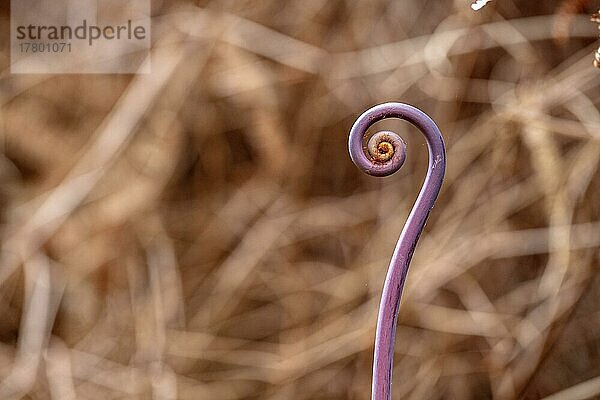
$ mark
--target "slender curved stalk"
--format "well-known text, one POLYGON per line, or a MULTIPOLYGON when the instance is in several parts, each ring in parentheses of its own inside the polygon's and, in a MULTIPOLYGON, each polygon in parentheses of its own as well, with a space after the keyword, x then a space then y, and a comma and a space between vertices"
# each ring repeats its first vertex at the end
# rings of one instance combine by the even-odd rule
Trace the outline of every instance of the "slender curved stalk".
POLYGON ((411 258, 430 211, 433 207, 443 182, 446 161, 444 143, 440 130, 432 119, 419 109, 403 103, 385 103, 369 109, 358 118, 351 129, 349 137, 349 150, 352 161, 365 173, 376 176, 388 176, 399 170, 405 160, 406 148, 404 141, 396 133, 385 131, 376 132, 370 139, 367 146, 368 156, 363 149, 363 139, 369 127, 376 122, 388 118, 401 118, 418 127, 425 137, 429 151, 429 166, 424 183, 399 238, 392 257, 385 281, 379 310, 375 342, 372 393, 372 400, 391 400, 392 372, 396 326, 400 301, 411 258))

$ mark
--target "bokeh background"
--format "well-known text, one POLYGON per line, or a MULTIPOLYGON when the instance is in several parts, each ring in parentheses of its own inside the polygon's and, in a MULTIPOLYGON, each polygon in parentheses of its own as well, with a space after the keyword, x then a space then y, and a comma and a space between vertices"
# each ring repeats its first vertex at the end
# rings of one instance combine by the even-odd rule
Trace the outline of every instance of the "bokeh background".
POLYGON ((446 181, 414 257, 399 317, 393 389, 395 399, 583 399, 600 397, 600 90, 600 70, 592 66, 600 32, 589 16, 600 8, 598 1, 493 0, 479 12, 472 11, 469 0, 293 0, 153 2, 152 73, 144 75, 10 75, 9 70, 9 5, 1 5, 0 146, 0 399, 369 399, 375 321, 380 292, 392 249, 423 180, 427 163, 426 146, 416 129, 398 120, 377 124, 400 133, 408 143, 408 161, 399 173, 382 179, 365 176, 348 160, 346 135, 355 118, 372 104, 399 100, 421 107, 437 121, 446 139, 448 163, 446 181))

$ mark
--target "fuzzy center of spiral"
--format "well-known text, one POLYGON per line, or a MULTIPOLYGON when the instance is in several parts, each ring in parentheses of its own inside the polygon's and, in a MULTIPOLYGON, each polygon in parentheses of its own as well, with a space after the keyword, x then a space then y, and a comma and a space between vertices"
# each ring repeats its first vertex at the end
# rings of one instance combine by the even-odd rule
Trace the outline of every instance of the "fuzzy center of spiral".
POLYGON ((378 142, 377 148, 375 152, 376 153, 371 155, 378 161, 383 162, 388 161, 393 156, 394 152, 394 148, 392 144, 389 142, 383 141, 379 143, 378 142))
POLYGON ((394 141, 388 132, 379 132, 372 136, 367 145, 368 149, 370 155, 373 160, 380 163, 384 163, 390 160, 394 155, 396 150, 394 145, 394 141))

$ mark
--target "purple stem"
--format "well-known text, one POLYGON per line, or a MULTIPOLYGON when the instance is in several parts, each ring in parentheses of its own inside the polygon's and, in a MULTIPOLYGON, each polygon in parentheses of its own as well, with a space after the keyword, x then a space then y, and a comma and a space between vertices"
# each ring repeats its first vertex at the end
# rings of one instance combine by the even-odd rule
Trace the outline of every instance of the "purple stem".
POLYGON ((376 333, 373 370, 372 400, 391 400, 391 389, 395 334, 400 301, 410 262, 418 240, 442 185, 446 164, 444 143, 440 130, 432 119, 418 108, 402 103, 385 103, 374 107, 363 113, 354 123, 349 136, 349 150, 352 161, 365 173, 376 176, 388 176, 399 170, 405 160, 405 145, 401 137, 392 132, 384 131, 375 133, 368 142, 368 157, 363 149, 363 139, 369 127, 378 121, 388 118, 399 118, 407 121, 418 127, 425 137, 429 151, 429 165, 424 183, 397 242, 385 280, 379 311, 376 333))

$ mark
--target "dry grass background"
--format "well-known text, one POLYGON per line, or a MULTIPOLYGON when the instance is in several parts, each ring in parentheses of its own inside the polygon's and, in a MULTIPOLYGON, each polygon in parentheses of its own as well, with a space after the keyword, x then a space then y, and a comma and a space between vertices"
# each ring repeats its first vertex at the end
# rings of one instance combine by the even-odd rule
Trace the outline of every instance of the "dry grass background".
MULTIPOLYGON (((38 399, 369 399, 374 329, 381 286, 392 249, 424 176, 427 153, 416 130, 401 122, 382 123, 402 134, 409 144, 408 162, 398 174, 382 180, 364 175, 349 161, 346 144, 349 127, 360 112, 381 101, 405 101, 424 108, 439 124, 446 138, 449 161, 445 185, 415 254, 399 319, 393 389, 395 399, 579 399, 600 397, 600 172, 600 72, 591 66, 599 32, 588 16, 599 7, 591 0, 567 26, 568 40, 558 46, 554 24, 558 1, 496 0, 474 13, 468 0, 416 1, 235 0, 195 3, 154 2, 152 73, 148 75, 9 75, 8 29, 2 29, 0 92, 1 149, 0 398, 38 399)), ((4 4, 0 23, 7 28, 9 13, 4 4)))

